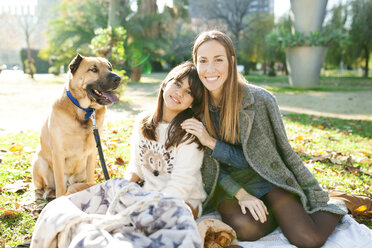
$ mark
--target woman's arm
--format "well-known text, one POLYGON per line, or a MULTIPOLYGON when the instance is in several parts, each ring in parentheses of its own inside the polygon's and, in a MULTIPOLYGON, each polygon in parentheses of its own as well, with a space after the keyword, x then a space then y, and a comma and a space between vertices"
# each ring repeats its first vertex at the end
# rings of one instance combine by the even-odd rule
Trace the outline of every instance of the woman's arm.
POLYGON ((261 224, 262 223, 266 222, 268 213, 267 209, 265 205, 261 200, 254 196, 250 194, 245 190, 242 188, 235 194, 235 198, 237 199, 240 206, 243 214, 246 214, 246 208, 248 209, 256 221, 260 220, 261 224))
POLYGON ((275 137, 276 145, 278 152, 284 163, 287 167, 295 176, 297 181, 303 190, 307 197, 309 201, 311 208, 315 208, 317 207, 326 205, 329 199, 328 193, 321 188, 317 180, 311 172, 306 168, 301 159, 292 148, 288 140, 285 129, 275 97, 272 96, 266 100, 266 109, 269 113, 270 123, 275 137))
POLYGON ((234 166, 234 167, 242 169, 248 169, 248 164, 244 156, 244 154, 240 146, 237 146, 230 144, 217 140, 210 136, 202 122, 201 122, 196 119, 192 118, 184 121, 181 125, 183 129, 187 132, 194 135, 198 138, 202 145, 206 146, 212 150, 212 157, 223 163, 234 166))

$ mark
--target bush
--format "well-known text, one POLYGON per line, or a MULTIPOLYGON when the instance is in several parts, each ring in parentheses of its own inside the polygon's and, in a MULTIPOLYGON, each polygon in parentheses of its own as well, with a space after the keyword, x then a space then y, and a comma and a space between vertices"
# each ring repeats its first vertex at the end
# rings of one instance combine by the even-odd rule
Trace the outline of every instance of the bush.
MULTIPOLYGON (((35 68, 37 73, 48 73, 48 68, 49 70, 50 65, 48 61, 40 58, 38 55, 40 50, 35 49, 31 49, 31 56, 33 60, 35 68)), ((27 57, 27 50, 28 49, 24 48, 22 49, 21 50, 20 55, 22 63, 22 67, 26 70, 25 62, 28 58, 27 57)))
POLYGON ((346 39, 347 35, 342 32, 342 31, 338 29, 332 30, 323 30, 321 31, 317 30, 307 35, 301 32, 297 31, 294 33, 281 30, 277 28, 272 31, 267 37, 267 41, 271 47, 277 47, 279 46, 283 48, 289 47, 304 46, 327 46, 335 42, 340 42, 345 39, 346 39))

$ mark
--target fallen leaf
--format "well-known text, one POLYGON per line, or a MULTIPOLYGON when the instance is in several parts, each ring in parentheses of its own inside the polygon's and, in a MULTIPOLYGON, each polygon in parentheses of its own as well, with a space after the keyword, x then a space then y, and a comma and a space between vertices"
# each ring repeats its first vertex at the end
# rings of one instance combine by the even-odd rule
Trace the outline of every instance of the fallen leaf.
POLYGON ((331 158, 330 161, 335 164, 342 164, 341 160, 340 160, 336 158, 331 158))
POLYGON ((17 145, 13 145, 9 150, 9 151, 14 152, 15 152, 19 151, 23 149, 23 146, 19 144, 15 144, 17 145))
POLYGON ((4 211, 3 212, 0 216, 0 219, 7 218, 15 218, 18 213, 19 215, 20 211, 18 210, 12 210, 1 208, 0 207, 0 211, 4 211))
POLYGON ((125 164, 124 160, 120 157, 117 157, 115 161, 115 164, 118 165, 124 165, 125 164))
POLYGON ((372 153, 366 151, 362 151, 362 153, 366 156, 372 156, 372 153))
POLYGON ((317 128, 322 129, 324 129, 324 126, 320 125, 318 125, 317 128))
POLYGON ((366 211, 362 213, 361 214, 361 215, 366 216, 370 218, 372 218, 372 211, 366 211))
POLYGON ((365 205, 361 205, 363 206, 360 206, 353 211, 359 214, 367 210, 367 206, 365 205))
POLYGON ((318 173, 325 173, 325 171, 319 168, 315 167, 312 168, 318 173))
POLYGON ((302 136, 298 136, 294 139, 299 140, 303 140, 303 137, 302 136))
POLYGON ((26 183, 21 180, 18 180, 12 183, 8 184, 7 184, 2 187, 2 191, 6 191, 16 193, 14 192, 24 191, 28 190, 30 187, 31 183, 26 183))

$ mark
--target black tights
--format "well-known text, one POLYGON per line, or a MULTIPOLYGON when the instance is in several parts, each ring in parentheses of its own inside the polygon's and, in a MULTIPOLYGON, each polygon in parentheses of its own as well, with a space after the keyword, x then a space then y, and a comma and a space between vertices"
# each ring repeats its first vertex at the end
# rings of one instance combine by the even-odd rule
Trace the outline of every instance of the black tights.
POLYGON ((321 247, 332 233, 337 225, 342 216, 320 211, 311 214, 307 214, 299 200, 292 194, 280 188, 274 188, 262 198, 269 211, 265 224, 255 220, 247 209, 247 214, 243 215, 237 200, 225 200, 220 204, 218 209, 224 222, 231 226, 236 232, 240 240, 249 241, 253 241, 257 240, 273 231, 279 225, 283 233, 290 243, 298 247, 321 247))

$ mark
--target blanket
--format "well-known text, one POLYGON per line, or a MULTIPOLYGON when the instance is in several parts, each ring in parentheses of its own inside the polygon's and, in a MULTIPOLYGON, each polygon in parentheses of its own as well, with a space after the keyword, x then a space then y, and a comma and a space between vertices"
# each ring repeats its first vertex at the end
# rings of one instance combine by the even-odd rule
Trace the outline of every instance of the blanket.
MULTIPOLYGON (((161 193, 144 191, 137 184, 131 183, 123 179, 112 179, 104 183, 98 184, 80 192, 67 196, 61 197, 49 203, 42 211, 35 226, 31 244, 31 248, 42 248, 69 247, 73 248, 84 247, 88 248, 107 247, 147 247, 151 248, 170 247, 202 247, 202 241, 190 210, 186 204, 180 199, 166 197, 161 193)), ((367 226, 358 223, 350 216, 346 214, 322 248, 330 248, 371 247, 372 241, 372 231, 367 226)), ((276 228, 273 232, 254 242, 238 242, 242 247, 259 248, 269 247, 276 248, 294 248, 284 236, 280 228, 276 228)), ((196 221, 200 224, 206 219, 220 220, 219 214, 215 212, 203 216, 196 221)), ((205 228, 200 232, 205 234, 209 227, 206 221, 204 226, 199 225, 200 228, 205 228)), ((213 224, 213 228, 219 230, 219 226, 213 224)), ((228 229, 228 233, 236 235, 228 229)))
POLYGON ((157 248, 162 247, 201 247, 201 239, 197 227, 190 210, 182 200, 174 198, 166 197, 160 193, 143 191, 137 184, 129 182, 123 179, 113 179, 69 196, 64 196, 52 201, 43 209, 36 223, 30 247, 37 248, 52 248, 57 247, 61 248, 68 247, 73 248, 122 247, 126 248, 139 247, 157 248))
MULTIPOLYGON (((321 248, 363 248, 372 247, 372 230, 366 226, 355 221, 351 215, 345 215, 341 220, 335 230, 328 239, 326 243, 321 248)), ((278 226, 273 232, 258 240, 253 242, 249 242, 239 241, 238 244, 244 248, 296 248, 296 246, 290 244, 286 237, 283 234, 280 228, 278 226)), ((203 216, 196 221, 200 223, 205 219, 221 219, 219 214, 217 212, 213 212, 203 216)))

